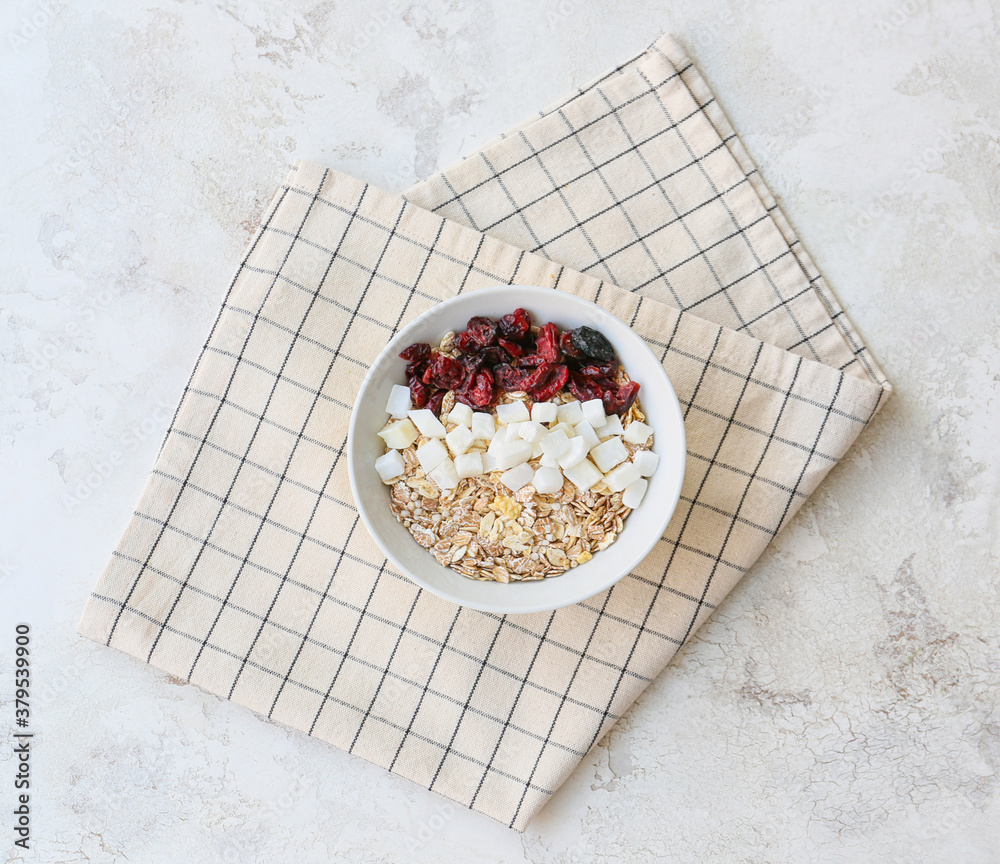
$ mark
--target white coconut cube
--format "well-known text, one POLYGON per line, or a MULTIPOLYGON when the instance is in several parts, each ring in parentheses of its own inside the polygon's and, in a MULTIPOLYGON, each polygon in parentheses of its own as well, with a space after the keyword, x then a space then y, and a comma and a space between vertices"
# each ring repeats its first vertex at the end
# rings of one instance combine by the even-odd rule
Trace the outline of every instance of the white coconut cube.
POLYGON ((543 453, 539 461, 541 466, 546 467, 559 468, 558 458, 550 454, 543 453))
POLYGON ((538 402, 533 404, 530 414, 531 420, 541 423, 550 423, 557 420, 558 411, 557 404, 550 402, 538 402))
POLYGON ((513 492, 517 491, 532 481, 535 471, 528 463, 523 463, 503 472, 501 476, 501 482, 513 492))
POLYGON ((616 436, 595 447, 591 452, 594 461, 602 472, 607 473, 615 466, 628 459, 629 453, 621 438, 616 436))
POLYGON ((632 461, 639 470, 641 477, 650 477, 655 471, 659 461, 659 456, 651 450, 640 450, 635 453, 632 461))
POLYGON ((503 424, 528 421, 530 416, 527 406, 523 401, 514 401, 514 402, 498 405, 496 411, 498 421, 503 424))
POLYGON ((503 444, 495 455, 498 470, 505 471, 528 461, 531 455, 531 444, 522 440, 511 442, 503 444))
POLYGON ((416 453, 422 469, 427 475, 446 459, 448 459, 448 453, 446 448, 440 439, 435 438, 428 441, 417 448, 416 453))
POLYGON ((548 434, 548 430, 539 421, 527 421, 519 425, 519 436, 530 443, 535 443, 539 441, 548 434))
POLYGON ((414 424, 408 418, 386 425, 378 434, 389 448, 396 449, 404 449, 410 446, 417 438, 419 433, 414 424))
POLYGON ((446 458, 432 471, 427 475, 430 480, 443 490, 453 489, 458 486, 459 480, 455 466, 451 459, 446 458))
POLYGON ((636 445, 640 445, 646 443, 653 431, 652 427, 640 421, 632 421, 624 431, 623 438, 626 442, 636 445))
POLYGON ((386 406, 386 410, 394 419, 405 419, 412 406, 411 396, 409 388, 403 385, 393 385, 386 406))
POLYGON ((409 419, 415 424, 421 435, 430 438, 443 438, 446 434, 446 429, 434 412, 429 409, 418 409, 408 412, 409 419))
POLYGON ((622 494, 622 501, 623 505, 631 509, 635 509, 642 501, 648 486, 647 480, 640 478, 635 480, 625 488, 622 494))
POLYGON ((471 427, 473 420, 473 412, 471 407, 463 403, 456 401, 447 418, 451 423, 471 427))
POLYGON ((604 410, 602 399, 593 399, 581 403, 581 410, 585 419, 596 429, 604 426, 607 420, 604 410))
POLYGON ((604 475, 604 482, 612 493, 619 492, 623 490, 632 483, 640 478, 639 469, 631 462, 626 462, 619 465, 611 471, 604 475))
POLYGON ((543 451, 539 442, 535 442, 530 446, 532 447, 530 459, 538 459, 543 455, 543 451))
POLYGON ((465 453, 469 448, 473 441, 473 436, 471 431, 466 425, 458 425, 447 434, 445 440, 451 453, 456 456, 465 453))
POLYGON ((495 423, 492 414, 478 412, 474 412, 472 418, 471 429, 475 440, 493 441, 495 432, 495 423))
POLYGON ((541 448, 544 454, 549 455, 557 459, 566 453, 570 446, 570 439, 565 431, 559 429, 551 432, 542 439, 540 443, 541 448))
POLYGON ((537 469, 531 482, 535 489, 540 494, 553 494, 561 490, 563 485, 563 475, 559 468, 544 466, 537 469))
POLYGON ((488 474, 498 469, 496 455, 487 452, 482 455, 483 474, 488 474))
POLYGON ((404 470, 404 461, 399 451, 394 448, 375 460, 375 467, 381 479, 385 481, 391 480, 401 475, 404 470))
POLYGON ((480 476, 484 473, 483 455, 477 452, 464 453, 455 457, 454 463, 457 475, 459 479, 463 479, 480 476))
POLYGON ((519 421, 508 424, 504 429, 504 440, 507 442, 515 441, 520 439, 520 430, 523 422, 528 422, 526 421, 519 421))
POLYGON ((580 438, 571 438, 569 447, 563 455, 559 457, 559 466, 565 470, 577 464, 587 456, 588 452, 588 448, 585 441, 580 438))
POLYGON ((550 434, 560 431, 564 432, 569 439, 575 436, 574 426, 568 423, 567 423, 561 421, 550 427, 549 430, 550 434))
POLYGON ((558 421, 564 422, 572 426, 584 419, 580 402, 574 400, 558 405, 557 412, 558 421))
POLYGON ((500 450, 505 444, 504 434, 503 434, 501 429, 496 436, 491 441, 487 449, 488 453, 495 456, 500 452, 500 450))
POLYGON ((586 492, 602 479, 603 476, 596 466, 590 460, 585 458, 571 467, 562 469, 564 474, 581 492, 586 492))
POLYGON ((622 435, 624 430, 619 415, 613 414, 608 416, 605 425, 599 429, 599 434, 602 440, 615 435, 622 435))
POLYGON ((589 451, 600 444, 600 438, 592 425, 587 420, 583 420, 574 427, 575 436, 581 438, 586 442, 589 451))

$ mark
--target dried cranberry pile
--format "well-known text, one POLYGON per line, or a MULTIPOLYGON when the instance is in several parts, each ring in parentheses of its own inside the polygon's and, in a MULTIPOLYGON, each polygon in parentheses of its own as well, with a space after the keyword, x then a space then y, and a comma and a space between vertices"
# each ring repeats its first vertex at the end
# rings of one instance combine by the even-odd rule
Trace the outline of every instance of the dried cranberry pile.
POLYGON ((398 355, 407 362, 406 374, 415 408, 429 408, 439 415, 444 394, 452 389, 458 401, 480 410, 492 408, 504 392, 524 391, 535 401, 548 401, 565 388, 580 402, 600 398, 607 413, 624 414, 635 401, 640 386, 634 381, 619 385, 614 381, 619 365, 612 346, 600 332, 585 326, 569 331, 561 331, 550 321, 533 334, 528 312, 520 307, 496 321, 480 316, 470 319, 465 330, 456 336, 455 347, 459 357, 450 357, 433 350, 428 343, 414 343, 398 355))

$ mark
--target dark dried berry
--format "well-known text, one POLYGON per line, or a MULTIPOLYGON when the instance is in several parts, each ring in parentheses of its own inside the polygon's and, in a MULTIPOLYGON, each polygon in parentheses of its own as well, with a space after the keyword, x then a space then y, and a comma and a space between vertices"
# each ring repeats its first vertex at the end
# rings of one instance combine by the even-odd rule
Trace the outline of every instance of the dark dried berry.
POLYGON ((429 344, 425 343, 414 343, 402 351, 399 355, 400 358, 410 363, 426 360, 431 355, 431 348, 429 344))
POLYGON ((463 331, 456 335, 454 344, 456 349, 463 354, 474 354, 478 352, 482 346, 475 340, 474 336, 467 331, 463 331))
POLYGON ((559 347, 567 357, 576 360, 585 360, 586 356, 574 346, 572 339, 572 334, 569 330, 560 334, 559 347))
POLYGON ((487 369, 481 369, 460 389, 454 392, 456 400, 475 408, 488 408, 494 400, 494 375, 487 369))
POLYGON ((408 364, 406 368, 406 375, 408 382, 414 378, 422 379, 423 374, 426 368, 427 362, 425 361, 421 361, 408 364))
POLYGON ((481 316, 477 316, 470 319, 467 324, 466 333, 469 333, 472 339, 484 349, 496 343, 497 337, 497 324, 488 318, 481 316))
POLYGON ((435 416, 440 416, 442 404, 446 391, 442 390, 438 390, 430 396, 426 407, 433 412, 435 416))
POLYGON ((598 398, 602 398, 603 392, 599 385, 592 379, 585 378, 577 374, 572 374, 569 379, 568 386, 570 392, 575 398, 581 402, 589 401, 598 398))
POLYGON ((602 398, 605 411, 609 414, 623 415, 629 409, 636 400, 640 387, 637 382, 631 381, 622 385, 615 391, 606 391, 602 398))
POLYGON ((578 350, 587 356, 601 362, 609 362, 614 360, 615 352, 610 342, 598 331, 586 326, 582 326, 570 332, 573 344, 578 350))
POLYGON ((522 386, 525 378, 530 374, 528 370, 516 369, 507 364, 499 364, 493 370, 496 386, 502 391, 507 392, 518 391, 522 390, 522 386))
POLYGON ((433 354, 422 377, 423 383, 446 390, 454 389, 460 386, 466 375, 466 369, 458 360, 441 354, 433 354))
POLYGON ((467 373, 473 373, 479 369, 485 362, 482 354, 478 353, 472 353, 470 354, 463 354, 456 358, 461 365, 465 369, 467 373))
POLYGON ((497 326, 500 337, 510 341, 521 342, 528 334, 530 330, 530 318, 528 312, 522 308, 518 308, 513 312, 503 316, 499 320, 497 326))
POLYGON ((536 338, 536 353, 543 357, 544 361, 549 364, 553 364, 558 363, 560 359, 559 340, 559 332, 555 324, 550 322, 544 325, 540 330, 536 338))
POLYGON ((617 369, 618 364, 613 361, 609 363, 597 364, 588 364, 580 367, 578 372, 581 376, 589 378, 606 378, 609 376, 613 376, 617 369))
POLYGON ((543 364, 534 370, 523 379, 521 389, 529 393, 543 384, 547 379, 551 373, 554 367, 549 364, 543 364))
POLYGON ((533 354, 529 354, 516 361, 519 368, 534 368, 546 363, 545 359, 540 354, 534 353, 533 354))
POLYGON ((515 342, 500 337, 499 342, 499 346, 505 350, 511 357, 516 358, 524 356, 526 352, 525 348, 521 345, 515 342))
POLYGON ((508 363, 510 360, 510 356, 505 350, 498 346, 490 346, 484 350, 478 355, 483 366, 491 368, 502 363, 508 363))
POLYGON ((542 383, 531 390, 530 394, 534 401, 547 401, 554 397, 566 384, 569 378, 569 370, 565 365, 557 364, 550 368, 546 377, 542 383))
POLYGON ((417 377, 414 377, 409 379, 409 387, 411 396, 411 400, 415 408, 423 408, 427 405, 430 395, 430 388, 417 377))

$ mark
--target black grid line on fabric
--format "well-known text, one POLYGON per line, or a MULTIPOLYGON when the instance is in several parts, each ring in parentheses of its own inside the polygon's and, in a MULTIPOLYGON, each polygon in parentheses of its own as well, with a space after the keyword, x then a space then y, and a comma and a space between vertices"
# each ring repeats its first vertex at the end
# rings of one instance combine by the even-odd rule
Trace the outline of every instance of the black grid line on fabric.
MULTIPOLYGON (((713 561, 718 558, 719 563, 738 572, 746 571, 746 567, 731 562, 714 554, 693 546, 679 542, 664 535, 656 542, 666 544, 713 561)), ((697 603, 697 599, 685 594, 683 597, 697 603)), ((644 632, 650 633, 650 635, 657 635, 647 627, 644 632)), ((662 587, 658 582, 657 587, 662 587)))
MULTIPOLYGON (((294 637, 303 638, 305 642, 337 656, 342 656, 345 652, 306 634, 300 633, 294 628, 270 619, 267 623, 274 628, 294 637)), ((373 671, 383 673, 385 677, 416 688, 424 686, 391 669, 356 656, 350 656, 350 660, 373 671)), ((470 705, 469 711, 499 724, 509 722, 509 718, 500 717, 470 705)), ((197 586, 189 585, 187 590, 214 602, 222 602, 222 598, 197 586)), ((259 613, 235 603, 229 603, 228 607, 259 621, 263 620, 263 616, 259 613)), ((464 704, 460 699, 429 687, 428 692, 438 698, 458 706, 464 704)), ((512 730, 542 742, 544 736, 511 723, 512 730)), ((179 585, 182 580, 163 570, 150 566, 149 571, 179 585)), ((560 742, 552 742, 553 746, 570 754, 581 757, 586 754, 560 742)), ((116 551, 112 555, 130 563, 141 565, 141 560, 116 551)), ((171 631, 191 640, 198 638, 186 633, 182 633, 171 627, 171 631)), ((300 686, 308 690, 310 685, 301 685, 296 681, 291 681, 292 686, 300 686)), ((556 691, 549 690, 547 695, 560 696, 556 691)), ((506 673, 520 682, 522 680, 513 673, 506 673)), ((267 669, 270 674, 280 677, 280 673, 267 669)), ((491 671, 496 671, 498 667, 486 666, 491 671)), ((111 603, 116 602, 102 597, 101 599, 111 603)), ((213 644, 208 645, 214 649, 218 647, 213 644)), ((138 610, 129 609, 130 613, 138 610)), ((318 696, 319 691, 313 690, 318 696)), ((252 667, 258 664, 250 663, 252 667)))
MULTIPOLYGON (((225 403, 225 398, 228 394, 235 379, 238 364, 235 364, 233 369, 230 375, 221 400, 213 415, 205 434, 206 438, 211 431, 225 403)), ((123 608, 131 597, 140 581, 143 571, 140 570, 127 593, 123 604, 123 608)), ((315 194, 312 198, 301 223, 299 230, 303 227, 307 218, 319 195, 319 189, 317 189, 315 194)), ((242 344, 241 353, 245 350, 254 331, 255 322, 251 322, 250 326, 242 344)), ((106 645, 110 645, 111 641, 120 618, 121 612, 119 612, 114 621, 107 637, 106 645)), ((168 523, 172 516, 182 496, 179 492, 171 507, 166 520, 168 523)), ((157 538, 150 550, 147 561, 151 558, 156 549, 163 532, 162 528, 157 538)), ((254 248, 266 231, 266 229, 266 224, 254 239, 254 248)), ((272 281, 261 304, 261 308, 273 289, 275 282, 272 281)), ((188 473, 188 480, 193 471, 194 467, 197 462, 197 452, 195 457, 192 461, 188 473)), ((244 259, 245 262, 254 249, 250 249, 244 259)), ((291 250, 291 243, 287 252, 286 250, 284 261, 287 257, 291 250)), ((236 279, 242 271, 241 267, 234 278, 234 284, 236 279)), ((271 214, 271 219, 277 211, 276 207, 271 214)), ((324 173, 324 180, 327 174, 324 173)), ((149 659, 147 656, 147 663, 149 659)))
MULTIPOLYGON (((461 751, 452 751, 460 758, 481 768, 486 767, 483 761, 461 751)), ((410 732, 413 737, 439 749, 445 747, 442 743, 415 732, 410 732)), ((166 624, 164 629, 174 635, 194 641, 201 641, 197 638, 166 624)), ((343 708, 360 713, 360 708, 330 695, 327 700, 336 703, 343 708)), ((205 647, 234 659, 240 659, 238 655, 212 643, 205 647)), ((279 674, 252 660, 246 664, 261 672, 274 676, 279 674)), ((499 775, 520 785, 526 783, 523 779, 494 768, 499 775)), ((154 617, 133 608, 132 613, 154 624, 161 624, 154 617)), ((554 791, 531 783, 530 788, 544 795, 551 795, 554 791)), ((92 596, 98 600, 114 605, 119 602, 95 592, 92 596)), ((294 682, 302 689, 320 696, 321 692, 301 682, 294 682)), ((385 718, 379 718, 379 721, 392 728, 402 730, 400 726, 385 718)))
MULTIPOLYGON (((219 622, 223 610, 236 585, 246 568, 249 557, 255 547, 264 525, 262 520, 258 525, 249 548, 243 557, 239 568, 227 593, 226 597, 206 635, 201 649, 197 652, 187 676, 190 680, 202 655, 203 646, 207 643, 219 622)), ((243 456, 242 460, 238 463, 236 471, 225 496, 226 501, 228 501, 243 469, 251 448, 261 428, 263 415, 266 415, 279 383, 277 377, 272 385, 266 401, 243 456)), ((320 290, 318 287, 315 293, 300 321, 299 330, 304 325, 315 303, 320 290)), ((282 375, 290 357, 295 341, 291 340, 289 344, 277 376, 282 375)), ((223 503, 219 508, 206 536, 206 540, 211 537, 225 506, 223 503)), ((297 436, 291 452, 281 475, 286 476, 292 459, 301 439, 297 436)), ((270 512, 281 485, 280 480, 272 494, 264 515, 270 512)), ((316 189, 317 199, 329 175, 329 171, 324 171, 322 178, 316 189)), ((280 271, 285 265, 296 242, 293 238, 283 259, 280 271)), ((355 209, 359 209, 363 203, 368 187, 364 186, 362 190, 355 209)), ((300 234, 312 210, 312 204, 307 211, 296 234, 300 234)), ((184 590, 182 586, 166 619, 168 621, 184 590)), ((188 581, 200 557, 202 550, 199 550, 198 555, 188 574, 188 581)), ((308 417, 299 431, 299 436, 305 431, 308 417)), ((342 243, 350 226, 349 222, 341 238, 342 243)), ((156 646, 155 641, 149 655, 150 659, 156 646)), ((332 258, 327 267, 328 273, 332 262, 332 258)), ((197 456, 192 464, 192 469, 197 460, 197 456)), ((234 368, 234 373, 238 367, 238 363, 234 368)), ((312 400, 314 407, 316 399, 312 400)), ((210 432, 206 432, 206 438, 210 432)))
MULTIPOLYGON (((440 177, 446 184, 453 197, 442 202, 434 207, 432 212, 437 212, 448 205, 457 201, 462 197, 490 182, 494 178, 488 178, 477 183, 460 193, 456 193, 452 187, 446 174, 442 173, 440 177)), ((572 136, 568 135, 556 139, 541 148, 530 156, 517 160, 499 172, 504 174, 522 165, 526 162, 564 142, 572 136)), ((647 90, 632 97, 612 110, 618 111, 650 95, 652 91, 647 90)), ((577 134, 603 121, 609 115, 601 114, 582 126, 577 130, 577 134)), ((675 72, 657 86, 662 86, 680 74, 675 72)))
MULTIPOLYGON (((736 515, 740 513, 745 502, 750 489, 763 464, 771 444, 776 439, 773 435, 766 443, 756 464, 744 488, 736 509, 736 515)), ((704 585, 701 597, 684 634, 684 641, 689 636, 700 611, 717 569, 717 563, 709 573, 704 585)), ((777 430, 789 401, 786 395, 776 416, 774 423, 774 430, 777 430)), ((735 520, 730 523, 719 553, 721 557, 730 538, 735 520)), ((794 385, 802 366, 802 359, 800 358, 796 365, 794 377, 788 388, 790 392, 794 385)), ((790 495, 789 501, 793 500, 790 495)))
MULTIPOLYGON (((519 217, 523 226, 535 244, 535 249, 542 248, 540 242, 530 223, 524 215, 524 209, 518 205, 513 196, 487 156, 482 151, 479 155, 481 160, 495 179, 496 183, 512 208, 508 218, 515 216, 519 217)), ((494 227, 497 222, 493 225, 483 229, 484 233, 494 227)), ((463 207, 463 214, 468 211, 463 207)))

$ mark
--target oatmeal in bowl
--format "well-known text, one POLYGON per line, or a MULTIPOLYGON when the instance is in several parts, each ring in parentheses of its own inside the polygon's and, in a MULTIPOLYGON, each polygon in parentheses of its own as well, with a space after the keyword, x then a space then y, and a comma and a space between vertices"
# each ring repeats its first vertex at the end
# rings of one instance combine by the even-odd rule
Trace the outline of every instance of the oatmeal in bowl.
POLYGON ((587 300, 560 291, 529 286, 505 286, 466 293, 436 305, 395 334, 367 374, 354 404, 347 450, 351 486, 362 524, 396 569, 418 585, 460 605, 501 613, 529 613, 573 604, 604 590, 635 568, 660 539, 679 499, 685 460, 683 419, 677 398, 658 358, 627 324, 587 300))

